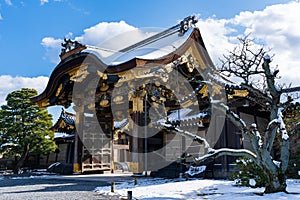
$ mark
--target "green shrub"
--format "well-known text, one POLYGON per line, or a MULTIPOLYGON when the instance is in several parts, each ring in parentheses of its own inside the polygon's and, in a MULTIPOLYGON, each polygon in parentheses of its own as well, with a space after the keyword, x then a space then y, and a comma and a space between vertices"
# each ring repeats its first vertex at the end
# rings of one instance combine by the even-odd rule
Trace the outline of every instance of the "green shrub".
POLYGON ((259 187, 264 187, 267 183, 268 180, 266 175, 263 172, 262 168, 255 164, 251 159, 244 157, 239 159, 236 162, 236 172, 233 173, 233 177, 235 181, 236 185, 242 186, 259 187))

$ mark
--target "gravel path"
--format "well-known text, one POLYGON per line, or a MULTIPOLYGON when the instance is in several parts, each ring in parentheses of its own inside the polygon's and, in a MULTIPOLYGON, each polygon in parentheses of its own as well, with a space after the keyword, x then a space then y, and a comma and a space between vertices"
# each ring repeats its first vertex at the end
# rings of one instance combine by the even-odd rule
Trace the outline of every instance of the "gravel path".
MULTIPOLYGON (((0 199, 11 200, 53 200, 51 199, 60 200, 76 200, 74 199, 83 200, 95 200, 93 199, 102 200, 108 200, 108 198, 100 195, 93 190, 97 187, 110 185, 109 180, 83 180, 79 179, 75 180, 58 178, 46 176, 0 176, 0 199)), ((118 199, 117 197, 114 199, 118 199)))

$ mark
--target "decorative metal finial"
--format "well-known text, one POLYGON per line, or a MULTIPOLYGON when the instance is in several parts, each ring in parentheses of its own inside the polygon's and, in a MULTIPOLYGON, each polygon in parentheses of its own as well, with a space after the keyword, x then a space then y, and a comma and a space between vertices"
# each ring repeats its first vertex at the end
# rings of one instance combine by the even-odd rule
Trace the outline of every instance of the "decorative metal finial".
POLYGON ((196 16, 191 16, 184 18, 180 23, 181 28, 180 26, 179 36, 183 36, 188 30, 190 28, 195 26, 195 24, 199 21, 196 18, 196 16))
POLYGON ((83 46, 85 49, 85 46, 77 41, 73 41, 70 39, 68 39, 64 38, 64 42, 62 43, 61 44, 62 47, 60 57, 62 57, 67 53, 75 49, 81 49, 83 46))

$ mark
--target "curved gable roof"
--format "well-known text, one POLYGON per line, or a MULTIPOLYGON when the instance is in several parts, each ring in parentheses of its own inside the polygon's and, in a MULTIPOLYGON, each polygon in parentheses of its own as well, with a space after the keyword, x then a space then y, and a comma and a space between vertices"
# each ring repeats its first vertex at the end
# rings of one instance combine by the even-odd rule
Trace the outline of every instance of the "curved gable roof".
POLYGON ((76 118, 75 114, 67 112, 63 109, 58 120, 57 121, 50 129, 54 131, 55 132, 60 132, 69 133, 73 133, 75 129, 75 122, 76 118))
POLYGON ((103 49, 86 45, 80 45, 80 49, 73 51, 74 53, 68 52, 67 56, 61 56, 62 60, 53 71, 46 88, 41 94, 35 97, 31 98, 31 102, 37 102, 42 107, 59 104, 57 98, 60 94, 59 93, 69 87, 69 91, 72 86, 70 83, 70 73, 78 70, 81 65, 85 63, 91 63, 104 73, 115 74, 137 67, 168 64, 182 56, 191 46, 195 46, 204 63, 204 65, 212 67, 214 66, 206 50, 202 37, 198 28, 193 28, 182 31, 182 23, 142 41, 136 43, 128 47, 112 53, 108 55, 104 53, 108 53, 103 49))

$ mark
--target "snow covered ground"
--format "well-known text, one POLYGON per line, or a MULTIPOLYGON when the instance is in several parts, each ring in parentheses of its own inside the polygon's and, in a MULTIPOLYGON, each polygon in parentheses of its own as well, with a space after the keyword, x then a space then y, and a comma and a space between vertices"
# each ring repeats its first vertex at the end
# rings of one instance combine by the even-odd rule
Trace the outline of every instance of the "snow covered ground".
POLYGON ((234 186, 234 181, 218 180, 202 180, 193 179, 189 180, 181 179, 164 179, 142 178, 137 179, 137 185, 134 185, 134 181, 128 181, 119 183, 115 183, 115 192, 111 193, 111 186, 99 187, 95 189, 95 191, 107 197, 113 197, 120 196, 127 197, 127 192, 132 191, 133 199, 144 200, 174 200, 205 199, 219 199, 224 200, 233 199, 231 200, 240 199, 244 200, 253 199, 270 199, 274 200, 295 199, 300 199, 300 179, 289 179, 287 191, 294 194, 279 193, 273 194, 267 194, 261 195, 265 188, 258 188, 242 187, 234 186))

